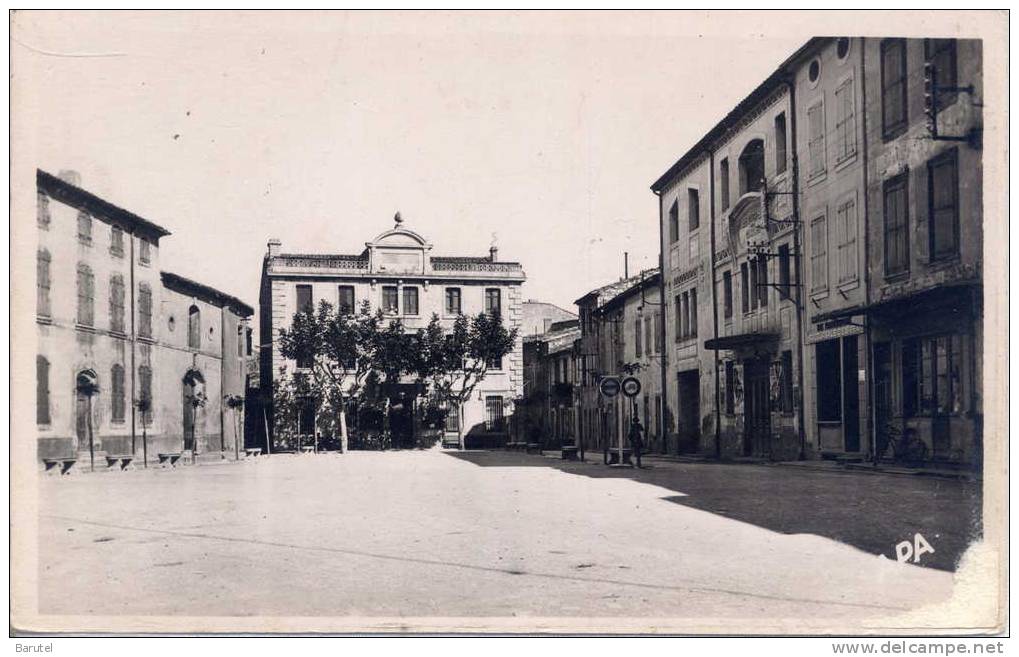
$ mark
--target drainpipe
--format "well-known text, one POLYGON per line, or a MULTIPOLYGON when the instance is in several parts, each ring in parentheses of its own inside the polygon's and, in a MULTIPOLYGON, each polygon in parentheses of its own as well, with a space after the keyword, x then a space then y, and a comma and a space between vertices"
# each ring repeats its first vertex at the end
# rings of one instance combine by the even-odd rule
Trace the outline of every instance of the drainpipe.
POLYGON ((798 399, 794 400, 797 405, 797 431, 800 444, 799 460, 806 460, 806 452, 803 402, 804 396, 803 320, 803 306, 801 260, 799 192, 799 174, 795 85, 792 79, 787 78, 785 82, 789 90, 790 104, 790 118, 792 173, 793 233, 794 268, 796 284, 795 289, 797 362, 800 382, 798 399))
MULTIPOLYGON (((867 412, 868 424, 868 457, 873 458, 876 464, 877 455, 876 410, 874 405, 875 397, 873 355, 873 342, 870 318, 869 313, 865 319, 866 377, 867 412)), ((865 108, 861 113, 862 127, 862 156, 863 170, 861 175, 863 183, 864 265, 863 269, 864 287, 864 308, 868 308, 871 301, 870 297, 869 218, 869 196, 867 187, 868 169, 867 113, 865 108)), ((860 42, 861 107, 867 108, 865 55, 866 39, 861 37, 860 42)))
POLYGON ((660 414, 661 422, 658 428, 661 434, 663 453, 668 453, 668 444, 666 431, 668 398, 667 381, 668 350, 669 346, 666 331, 666 322, 667 306, 665 286, 664 249, 665 251, 663 221, 664 217, 663 202, 660 192, 652 190, 659 200, 659 236, 660 240, 659 257, 659 283, 660 305, 661 310, 659 320, 660 339, 662 348, 659 361, 660 367, 661 389, 660 402, 660 414))
POLYGON ((224 410, 224 395, 226 387, 226 313, 227 307, 225 304, 221 309, 221 329, 220 371, 219 418, 221 441, 221 460, 225 460, 225 433, 224 410))
MULTIPOLYGON (((711 286, 712 316, 713 324, 713 338, 716 342, 719 336, 718 321, 717 286, 715 280, 716 252, 716 228, 714 160, 714 151, 708 151, 709 161, 710 233, 710 267, 708 275, 711 286)), ((715 458, 721 460, 721 402, 719 364, 719 352, 717 348, 713 352, 713 376, 715 397, 714 428, 715 458)))
MULTIPOLYGON (((136 361, 136 331, 135 320, 136 312, 135 307, 136 303, 135 298, 135 235, 133 227, 129 233, 129 250, 130 312, 130 343, 131 347, 130 360, 131 374, 130 378, 131 384, 131 432, 132 456, 136 449, 136 378, 137 374, 136 361)), ((147 445, 143 445, 143 467, 147 469, 147 445)))

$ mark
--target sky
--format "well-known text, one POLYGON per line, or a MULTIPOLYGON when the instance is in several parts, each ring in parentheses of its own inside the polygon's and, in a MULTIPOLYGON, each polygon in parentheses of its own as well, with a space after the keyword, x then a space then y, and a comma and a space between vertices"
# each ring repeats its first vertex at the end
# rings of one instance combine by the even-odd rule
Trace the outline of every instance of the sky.
POLYGON ((13 94, 20 95, 13 121, 30 168, 79 171, 83 188, 171 230, 161 243, 161 267, 219 288, 256 306, 260 269, 268 238, 281 238, 284 252, 358 253, 401 212, 405 224, 434 243, 433 255, 485 255, 495 239, 502 259, 521 262, 527 275, 523 296, 574 310, 574 299, 623 275, 623 252, 630 252, 630 273, 658 265, 658 207, 649 185, 818 28, 717 13, 241 13, 16 13, 13 25, 13 94), (759 25, 780 25, 762 33, 759 25))

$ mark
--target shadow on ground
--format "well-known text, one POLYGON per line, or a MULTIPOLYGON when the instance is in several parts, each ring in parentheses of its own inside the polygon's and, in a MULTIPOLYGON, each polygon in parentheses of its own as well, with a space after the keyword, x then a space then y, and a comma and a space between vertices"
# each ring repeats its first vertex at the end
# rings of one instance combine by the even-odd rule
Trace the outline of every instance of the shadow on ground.
MULTIPOLYGON (((446 452, 448 455, 481 467, 550 467, 570 474, 598 478, 622 477, 676 491, 683 494, 662 499, 784 534, 813 534, 846 543, 864 551, 896 559, 895 545, 920 533, 935 551, 922 556, 919 565, 953 572, 969 543, 981 535, 982 483, 932 477, 873 474, 862 472, 818 471, 777 465, 655 462, 645 469, 614 469, 603 466, 600 453, 588 455, 588 462, 570 462, 535 454, 495 451, 446 452)), ((595 513, 597 509, 578 509, 577 513, 595 513)))

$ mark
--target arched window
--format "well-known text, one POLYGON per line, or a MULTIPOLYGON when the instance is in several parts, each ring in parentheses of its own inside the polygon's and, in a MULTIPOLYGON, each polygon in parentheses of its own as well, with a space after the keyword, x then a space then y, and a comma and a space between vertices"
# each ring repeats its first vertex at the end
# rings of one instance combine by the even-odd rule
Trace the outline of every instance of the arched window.
POLYGON ((110 330, 116 332, 125 333, 125 294, 124 281, 122 275, 118 274, 114 274, 111 278, 110 283, 110 330))
POLYGON ((77 323, 83 326, 92 327, 94 324, 94 276, 89 266, 85 264, 79 264, 77 270, 77 323))
POLYGON ((40 355, 37 359, 37 424, 42 425, 47 425, 51 423, 50 408, 49 379, 49 372, 50 366, 48 361, 45 357, 40 355))
POLYGON ((112 421, 116 423, 123 423, 125 420, 125 400, 124 367, 118 364, 114 364, 111 369, 111 375, 112 393, 111 397, 112 409, 112 421))
POLYGON ((139 287, 138 306, 139 318, 138 333, 140 337, 152 338, 152 295, 150 287, 147 283, 141 283, 139 287))
POLYGON ((762 185, 765 175, 764 152, 764 145, 762 140, 756 139, 748 143, 739 157, 739 169, 740 195, 759 190, 762 185))
POLYGON ((201 330, 200 311, 197 306, 193 305, 189 308, 189 323, 188 344, 191 349, 199 349, 201 345, 201 330))
POLYGON ((51 258, 49 252, 44 249, 40 249, 37 255, 37 315, 44 317, 49 317, 51 313, 50 293, 51 279, 50 272, 51 258))

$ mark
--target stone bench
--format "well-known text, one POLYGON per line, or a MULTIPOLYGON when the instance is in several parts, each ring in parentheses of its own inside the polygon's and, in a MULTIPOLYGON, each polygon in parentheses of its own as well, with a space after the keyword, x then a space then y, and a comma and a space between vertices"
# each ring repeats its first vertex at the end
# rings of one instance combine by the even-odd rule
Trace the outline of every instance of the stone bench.
POLYGON ((259 446, 254 448, 245 448, 245 457, 256 457, 261 455, 262 450, 259 446))
POLYGON ((57 472, 61 475, 67 474, 69 471, 75 464, 77 460, 76 458, 44 458, 43 461, 45 468, 44 472, 57 472))
POLYGON ((113 468, 118 465, 120 470, 126 470, 131 464, 135 457, 132 453, 131 455, 107 455, 106 459, 109 470, 113 468))
POLYGON ((561 456, 562 460, 578 461, 579 456, 579 448, 575 446, 566 445, 561 447, 561 456))
POLYGON ((180 453, 158 453, 159 464, 163 466, 175 467, 182 454, 180 453))

